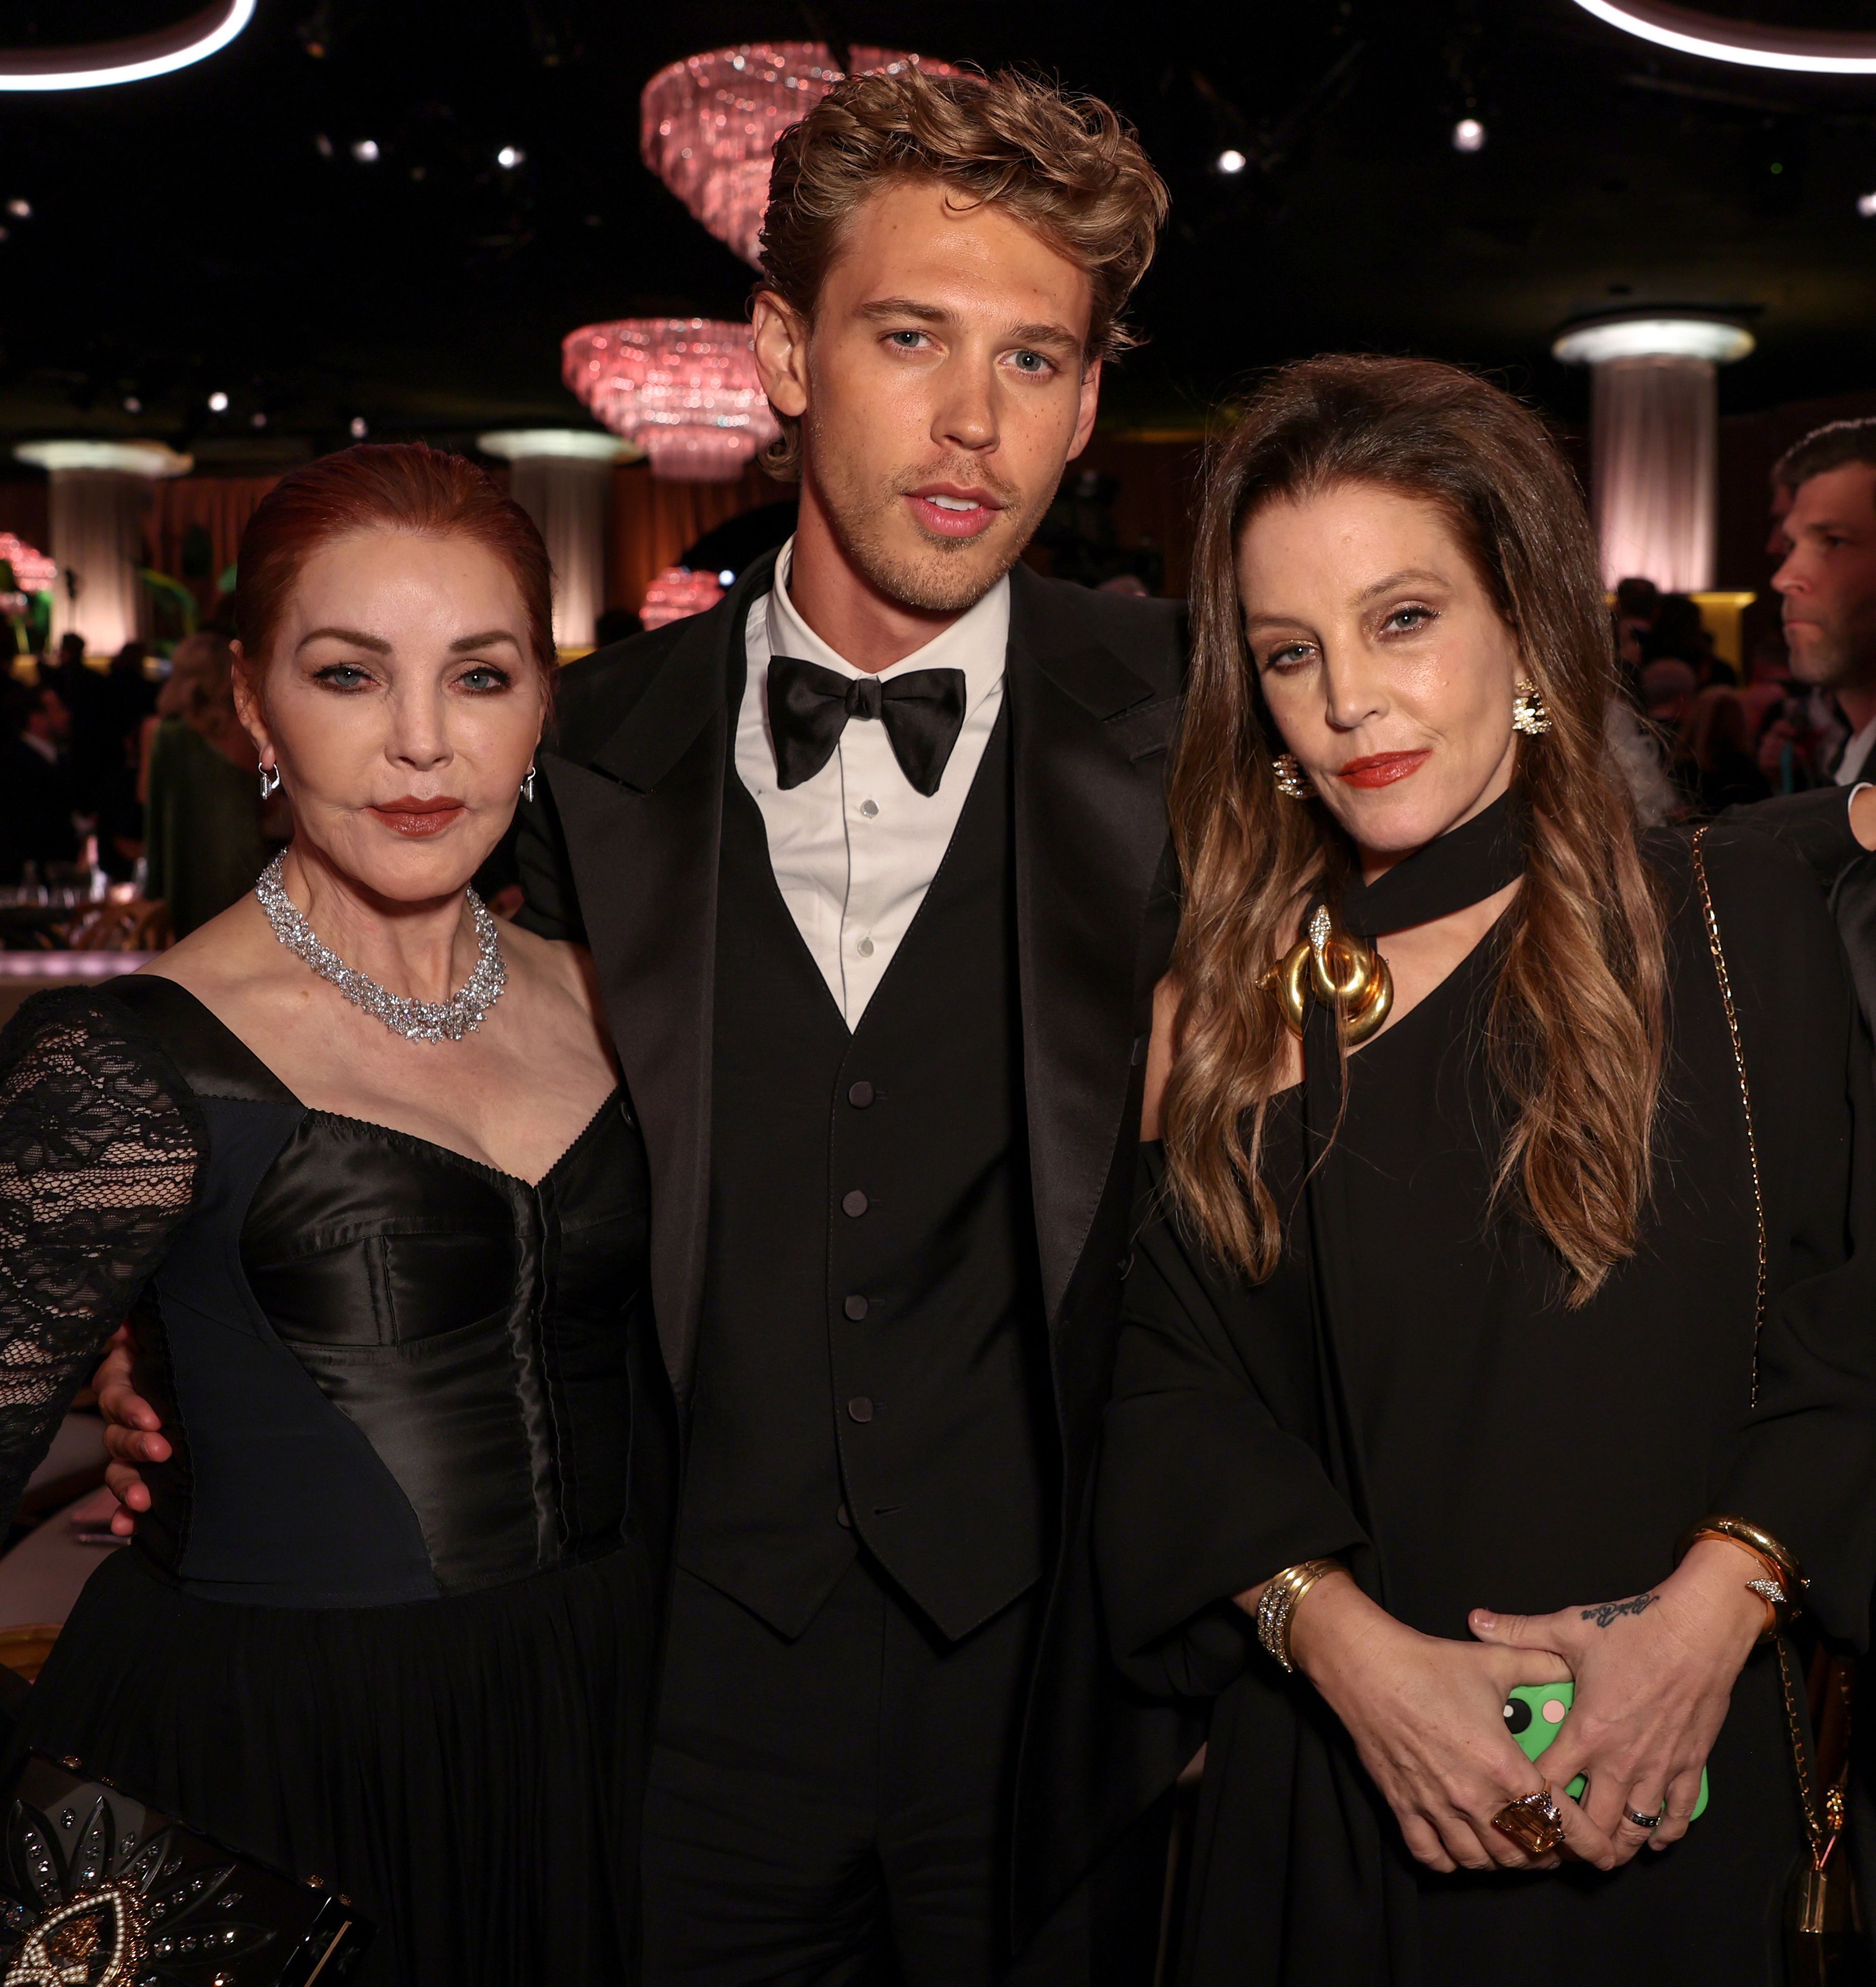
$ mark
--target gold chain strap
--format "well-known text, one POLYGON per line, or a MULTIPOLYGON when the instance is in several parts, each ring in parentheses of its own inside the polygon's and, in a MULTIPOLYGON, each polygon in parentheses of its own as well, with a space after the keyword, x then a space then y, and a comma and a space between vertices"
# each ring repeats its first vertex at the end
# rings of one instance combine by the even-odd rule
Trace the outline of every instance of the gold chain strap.
POLYGON ((1756 1408, 1759 1397, 1760 1351, 1767 1301, 1768 1274, 1767 1231, 1750 1093, 1737 1015, 1702 846, 1709 828, 1703 825, 1695 832, 1692 845, 1692 862, 1702 903, 1703 916, 1731 1044, 1744 1115, 1747 1154, 1754 1203, 1757 1237, 1756 1282, 1749 1405, 1756 1408))
MULTIPOLYGON (((1769 1257, 1767 1223, 1749 1081, 1737 1014, 1704 857, 1703 844, 1708 829, 1703 825, 1692 837, 1692 856, 1707 935, 1729 1037, 1744 1115, 1747 1152, 1757 1232, 1757 1266, 1750 1386, 1750 1406, 1758 1405, 1760 1342, 1767 1305, 1769 1257)), ((1830 1790, 1826 1811, 1820 1813, 1814 1793, 1810 1760, 1785 1639, 1780 1635, 1774 1643, 1802 1812, 1814 1871, 1820 1883, 1836 1840, 1843 1807, 1841 1786, 1830 1790)), ((1814 1909, 1821 1911, 1822 1891, 1818 1890, 1814 1909)))
POLYGON ((1774 1643, 1798 1783, 1801 1809, 1814 1867, 1822 1870, 1834 1845, 1834 1837, 1818 1812, 1813 1793, 1809 1768, 1809 1749, 1804 1742, 1802 1726, 1785 1642, 1781 1636, 1774 1643))

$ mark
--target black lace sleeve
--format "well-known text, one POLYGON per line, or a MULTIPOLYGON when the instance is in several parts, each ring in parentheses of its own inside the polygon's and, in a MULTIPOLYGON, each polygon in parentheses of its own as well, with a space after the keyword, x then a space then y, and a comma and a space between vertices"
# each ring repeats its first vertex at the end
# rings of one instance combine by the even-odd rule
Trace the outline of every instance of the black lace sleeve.
POLYGON ((204 1145, 200 1117, 186 1086, 109 996, 58 992, 29 1000, 0 1036, 0 1522, 8 1519, 60 1419, 190 1207, 204 1145))

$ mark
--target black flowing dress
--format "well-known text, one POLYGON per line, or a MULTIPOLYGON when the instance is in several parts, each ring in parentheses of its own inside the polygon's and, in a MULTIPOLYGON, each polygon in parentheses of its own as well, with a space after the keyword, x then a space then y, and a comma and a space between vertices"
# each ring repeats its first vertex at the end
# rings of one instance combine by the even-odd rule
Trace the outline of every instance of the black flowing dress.
POLYGON ((166 979, 140 976, 29 1000, 0 1039, 0 1501, 8 1510, 111 1330, 133 1317, 142 1391, 162 1412, 174 1459, 146 1470, 154 1508, 89 1581, 32 1692, 14 1746, 71 1760, 234 1850, 346 1894, 377 1926, 358 1979, 382 1987, 508 1987, 629 1979, 638 1822, 654 1636, 659 1441, 646 1439, 657 1358, 646 1294, 648 1175, 635 1122, 617 1091, 540 1182, 531 1186, 414 1135, 306 1108, 190 994, 166 979))
POLYGON ((1148 1213, 1130 1277, 1097 1506, 1102 1577, 1117 1654, 1135 1680, 1164 1693, 1214 1699, 1180 1975, 1197 1987, 1430 1987, 1490 1979, 1581 1987, 1585 1978, 1730 1986, 1783 1981, 1782 1898, 1805 1839, 1773 1648, 1749 1658, 1709 1763, 1711 1805, 1679 1844, 1610 1872, 1434 1874, 1414 1861, 1339 1723, 1302 1678, 1281 1675, 1229 1598, 1291 1564, 1337 1554, 1381 1605, 1426 1634, 1465 1640, 1471 1607, 1530 1613, 1632 1595, 1666 1575, 1679 1536, 1706 1514, 1727 1512, 1760 1524, 1797 1555, 1810 1581, 1807 1607, 1830 1636, 1862 1646, 1876 1577, 1876 1290, 1869 1226, 1876 1208, 1865 1054, 1838 942, 1808 871, 1749 831, 1710 829, 1705 853, 1743 1038, 1768 1224, 1769 1300, 1752 1400, 1757 1250, 1744 1102, 1684 835, 1650 838, 1670 909, 1670 1051, 1652 1202, 1639 1250, 1581 1310, 1565 1308, 1560 1263, 1526 1221, 1490 1214, 1492 1170, 1504 1128, 1483 1054, 1486 1007, 1500 953, 1490 934, 1437 989, 1348 1061, 1345 1118, 1307 1182, 1337 1095, 1333 1041, 1318 1026, 1305 1039, 1312 1078, 1273 1107, 1271 1173, 1290 1219, 1282 1267, 1260 1287, 1221 1269, 1164 1213, 1159 1150, 1145 1155, 1148 1213))

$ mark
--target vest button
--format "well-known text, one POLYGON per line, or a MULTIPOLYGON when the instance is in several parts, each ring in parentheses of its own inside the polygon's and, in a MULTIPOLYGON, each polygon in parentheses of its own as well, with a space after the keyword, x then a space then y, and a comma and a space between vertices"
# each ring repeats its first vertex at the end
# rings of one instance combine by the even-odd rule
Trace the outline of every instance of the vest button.
POLYGON ((874 1100, 876 1093, 871 1083, 863 1080, 852 1084, 847 1092, 847 1100, 854 1108, 864 1109, 869 1107, 874 1100))
POLYGON ((836 1514, 837 1524, 844 1529, 852 1530, 852 1522, 847 1507, 843 1503, 837 1507, 836 1514))
POLYGON ((867 1316, 870 1307, 868 1299, 863 1295, 854 1294, 845 1297, 843 1307, 844 1314, 847 1319, 856 1322, 862 1321, 867 1316))
POLYGON ((854 1189, 846 1193, 841 1202, 842 1210, 850 1217, 858 1218, 867 1211, 869 1203, 867 1196, 862 1190, 854 1189))
POLYGON ((861 1395, 849 1401, 847 1411, 850 1419, 858 1424, 869 1423, 874 1417, 874 1407, 871 1398, 861 1395))

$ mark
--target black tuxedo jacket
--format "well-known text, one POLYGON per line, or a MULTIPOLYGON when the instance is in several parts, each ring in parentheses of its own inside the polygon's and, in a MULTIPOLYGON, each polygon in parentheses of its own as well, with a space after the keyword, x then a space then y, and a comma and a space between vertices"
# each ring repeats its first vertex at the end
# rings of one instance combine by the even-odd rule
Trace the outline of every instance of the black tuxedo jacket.
MULTIPOLYGON (((1026 1935, 1174 1777, 1197 1742, 1186 1715, 1135 1695, 1106 1661, 1087 1546, 1087 1493, 1117 1332, 1154 987, 1169 956, 1177 912, 1164 804, 1165 759, 1178 709, 1185 652, 1182 610, 1042 579, 1020 565, 1014 569, 1005 695, 1013 761, 1017 947, 1032 1183, 1063 1469, 1059 1539, 1019 1763, 1014 1837, 1016 1936, 1026 1935)), ((729 738, 726 684, 752 603, 770 587, 773 557, 756 562, 716 609, 602 650, 562 673, 554 747, 539 757, 544 790, 524 814, 519 852, 530 929, 588 943, 653 1172, 652 1278, 659 1332, 681 1430, 693 1371, 706 1250, 736 1243, 707 1233, 719 855, 729 738)))
POLYGON ((1876 1031, 1876 853, 1864 850, 1851 829, 1848 804, 1852 788, 1830 786, 1729 808, 1723 818, 1773 835, 1810 864, 1824 890, 1850 961, 1859 1006, 1871 1030, 1876 1031))

